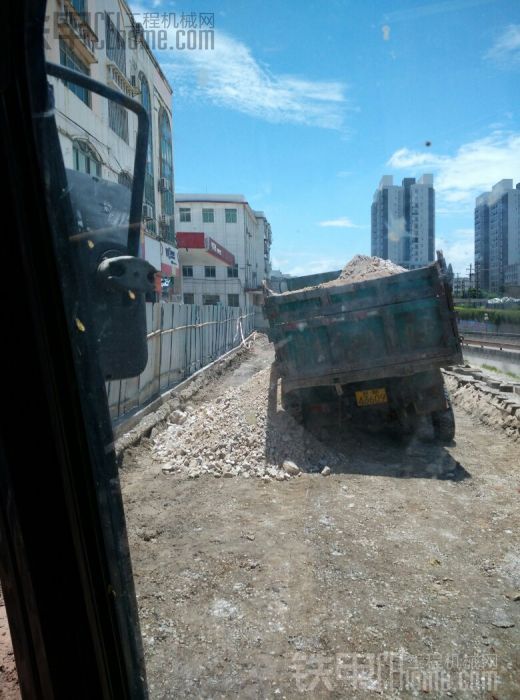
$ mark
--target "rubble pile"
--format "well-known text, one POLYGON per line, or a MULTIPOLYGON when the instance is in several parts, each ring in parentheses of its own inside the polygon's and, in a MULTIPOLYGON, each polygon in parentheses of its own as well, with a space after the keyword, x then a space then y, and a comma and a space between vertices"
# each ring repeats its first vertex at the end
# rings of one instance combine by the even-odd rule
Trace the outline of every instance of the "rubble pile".
POLYGON ((181 473, 192 479, 207 473, 217 477, 259 477, 266 481, 291 479, 303 472, 323 473, 325 477, 343 460, 299 425, 277 402, 276 382, 270 385, 271 369, 267 368, 256 374, 239 387, 233 387, 210 403, 194 406, 188 405, 182 410, 176 409, 169 417, 167 428, 153 438, 152 453, 164 473, 181 473))
MULTIPOLYGON (((356 255, 345 265, 337 278, 320 284, 299 289, 295 291, 301 292, 313 290, 366 281, 372 279, 380 278, 408 271, 406 269, 390 261, 373 256, 360 255, 356 255)), ((280 296, 293 293, 291 291, 281 292, 280 296)))
POLYGON ((376 257, 361 255, 356 255, 344 267, 335 283, 352 283, 365 281, 371 279, 380 278, 407 271, 406 269, 390 261, 376 257))
POLYGON ((460 407, 483 423, 492 427, 501 429, 511 438, 516 441, 520 441, 520 385, 512 383, 504 383, 496 380, 486 375, 480 370, 472 368, 457 367, 452 370, 444 370, 445 382, 449 390, 453 403, 460 407))

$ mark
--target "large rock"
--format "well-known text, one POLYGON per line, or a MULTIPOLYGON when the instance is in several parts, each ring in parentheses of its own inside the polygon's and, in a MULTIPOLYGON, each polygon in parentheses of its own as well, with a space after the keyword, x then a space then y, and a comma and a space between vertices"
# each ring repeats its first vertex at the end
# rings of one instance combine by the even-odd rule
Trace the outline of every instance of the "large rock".
POLYGON ((287 474, 291 476, 295 476, 299 474, 300 473, 300 469, 293 461, 289 460, 285 460, 282 465, 283 469, 287 474))

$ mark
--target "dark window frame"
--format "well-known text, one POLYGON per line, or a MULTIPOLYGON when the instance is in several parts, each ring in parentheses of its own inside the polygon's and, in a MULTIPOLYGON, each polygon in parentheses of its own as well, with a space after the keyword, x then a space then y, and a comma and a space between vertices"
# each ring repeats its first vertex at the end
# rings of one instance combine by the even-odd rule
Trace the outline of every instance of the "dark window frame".
MULTIPOLYGON (((126 76, 126 40, 112 20, 109 14, 115 14, 105 12, 105 42, 107 58, 114 63, 115 63, 121 72, 126 76)), ((121 16, 118 12, 117 17, 121 16)))
POLYGON ((99 157, 90 144, 82 140, 76 139, 73 143, 73 165, 75 170, 89 174, 101 178, 102 174, 102 164, 99 157), (80 153, 85 160, 86 166, 84 170, 79 167, 80 161, 80 153), (92 166, 95 166, 95 172, 92 172, 92 166))
MULTIPOLYGON (((75 52, 62 37, 59 37, 59 44, 60 64, 65 67, 70 68, 86 75, 90 75, 90 70, 87 64, 84 63, 75 52)), ((65 86, 80 99, 84 104, 90 108, 92 107, 92 97, 90 92, 84 88, 67 81, 64 81, 65 86)))
POLYGON ((238 212, 237 208, 226 208, 225 211, 225 223, 228 224, 234 224, 238 222, 238 212))
POLYGON ((170 216, 170 223, 166 231, 165 239, 173 243, 175 243, 174 215, 173 176, 173 147, 170 120, 165 108, 161 105, 158 116, 159 136, 159 168, 160 178, 164 178, 168 180, 170 188, 161 192, 161 200, 162 214, 170 216))

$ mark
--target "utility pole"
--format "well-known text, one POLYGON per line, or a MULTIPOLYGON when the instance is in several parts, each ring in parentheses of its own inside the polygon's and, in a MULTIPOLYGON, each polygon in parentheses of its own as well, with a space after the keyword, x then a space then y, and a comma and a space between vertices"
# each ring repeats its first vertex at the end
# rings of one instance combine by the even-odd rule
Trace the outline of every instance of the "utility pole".
POLYGON ((476 298, 480 298, 481 293, 480 288, 480 281, 481 263, 476 261, 475 266, 475 286, 476 298))
POLYGON ((471 263, 467 269, 469 280, 469 289, 470 291, 473 287, 473 283, 472 285, 474 273, 473 272, 473 266, 471 263))

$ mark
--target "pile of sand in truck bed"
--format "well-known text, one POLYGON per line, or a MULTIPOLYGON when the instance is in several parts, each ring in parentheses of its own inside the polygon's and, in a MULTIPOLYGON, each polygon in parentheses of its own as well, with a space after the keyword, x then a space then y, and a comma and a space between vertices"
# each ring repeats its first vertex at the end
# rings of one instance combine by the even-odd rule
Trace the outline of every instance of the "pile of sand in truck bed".
MULTIPOLYGON (((298 292, 308 291, 321 288, 361 282, 372 279, 384 277, 407 271, 406 269, 390 261, 376 257, 361 255, 356 255, 346 264, 336 279, 316 285, 294 290, 298 292)), ((291 290, 280 294, 292 294, 291 290)))

